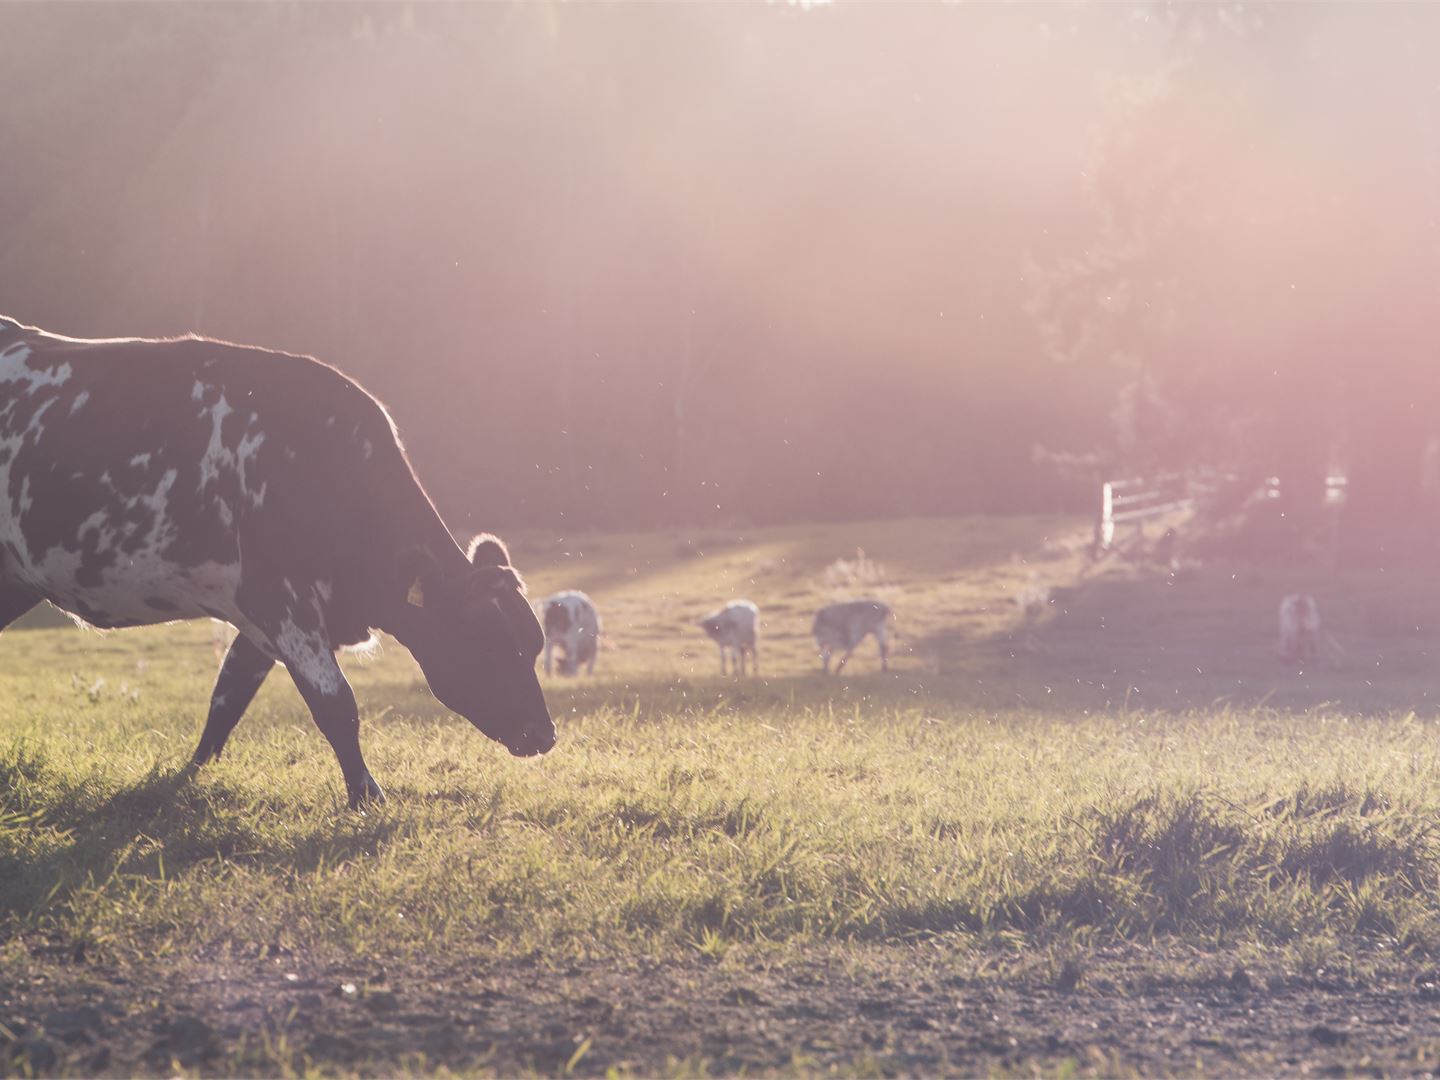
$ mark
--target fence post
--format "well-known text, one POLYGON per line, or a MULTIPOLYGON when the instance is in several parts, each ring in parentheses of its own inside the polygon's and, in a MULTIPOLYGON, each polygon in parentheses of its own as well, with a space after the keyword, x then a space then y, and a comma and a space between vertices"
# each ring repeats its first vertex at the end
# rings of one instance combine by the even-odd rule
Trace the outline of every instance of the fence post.
POLYGON ((1111 482, 1103 482, 1101 486, 1101 505, 1099 515, 1096 523, 1094 545, 1096 556, 1109 549, 1113 541, 1114 535, 1113 504, 1113 488, 1111 482))

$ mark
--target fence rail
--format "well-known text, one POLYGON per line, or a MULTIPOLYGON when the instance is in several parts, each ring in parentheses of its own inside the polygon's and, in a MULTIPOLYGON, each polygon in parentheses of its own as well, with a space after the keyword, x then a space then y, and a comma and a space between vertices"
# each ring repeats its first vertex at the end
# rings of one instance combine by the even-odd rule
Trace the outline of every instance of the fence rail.
POLYGON ((1193 508, 1194 498, 1188 478, 1182 474, 1166 474, 1150 480, 1137 478, 1112 480, 1102 483, 1100 511, 1096 526, 1095 545, 1097 553, 1107 550, 1113 545, 1117 525, 1131 523, 1142 531, 1144 519, 1193 508))
MULTIPOLYGON (((1143 522, 1150 518, 1193 509, 1197 499, 1215 491, 1217 483, 1213 475, 1201 480, 1181 473, 1169 473, 1150 478, 1123 478, 1106 481, 1101 484, 1100 507, 1095 529, 1094 553, 1099 555, 1113 547, 1117 525, 1132 524, 1143 535, 1143 522)), ((1326 504, 1344 503, 1348 488, 1348 478, 1341 473, 1326 476, 1326 504)), ((1279 498, 1280 480, 1270 476, 1262 483, 1258 493, 1265 498, 1279 498)))

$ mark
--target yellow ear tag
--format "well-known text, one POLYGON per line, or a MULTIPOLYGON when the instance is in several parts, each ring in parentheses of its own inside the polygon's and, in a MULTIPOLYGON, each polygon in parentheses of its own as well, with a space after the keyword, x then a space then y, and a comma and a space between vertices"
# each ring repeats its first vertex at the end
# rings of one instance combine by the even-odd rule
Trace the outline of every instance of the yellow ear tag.
POLYGON ((409 604, 416 607, 424 607, 424 594, 422 586, 418 577, 410 587, 407 593, 406 599, 409 604))

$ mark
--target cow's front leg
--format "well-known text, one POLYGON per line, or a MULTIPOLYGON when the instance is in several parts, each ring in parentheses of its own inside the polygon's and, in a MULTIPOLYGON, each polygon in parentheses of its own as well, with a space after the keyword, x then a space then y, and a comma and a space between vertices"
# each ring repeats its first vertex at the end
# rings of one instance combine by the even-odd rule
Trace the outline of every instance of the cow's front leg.
POLYGON ((233 641, 221 667, 213 692, 206 724, 198 747, 193 758, 194 764, 201 765, 220 756, 231 732, 249 705, 274 664, 274 659, 264 653, 248 638, 241 633, 233 641))
POLYGON ((288 620, 274 640, 280 656, 311 712, 315 722, 335 751, 345 781, 350 809, 357 809, 367 804, 385 802, 384 794, 364 763, 358 739, 359 725, 358 707, 352 690, 323 634, 302 632, 288 620))

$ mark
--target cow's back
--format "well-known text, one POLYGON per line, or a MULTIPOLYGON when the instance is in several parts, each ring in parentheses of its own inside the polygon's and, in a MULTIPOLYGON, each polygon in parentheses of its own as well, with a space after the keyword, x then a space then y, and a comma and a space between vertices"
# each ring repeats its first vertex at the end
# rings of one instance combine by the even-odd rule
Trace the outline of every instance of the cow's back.
POLYGON ((19 578, 47 598, 100 626, 124 625, 209 614, 235 621, 234 600, 246 559, 286 547, 298 566, 330 557, 365 497, 371 473, 409 474, 385 413, 364 391, 330 367, 306 358, 199 339, 82 341, 29 332, 18 336, 0 325, 0 545, 6 575, 19 578))
POLYGON ((858 600, 842 602, 826 606, 817 612, 812 628, 813 635, 818 641, 853 649, 867 634, 883 632, 883 628, 891 613, 889 606, 878 600, 858 600))
POLYGON ((725 630, 725 643, 738 647, 754 648, 758 635, 758 609, 751 601, 735 601, 726 606, 721 613, 725 630))

